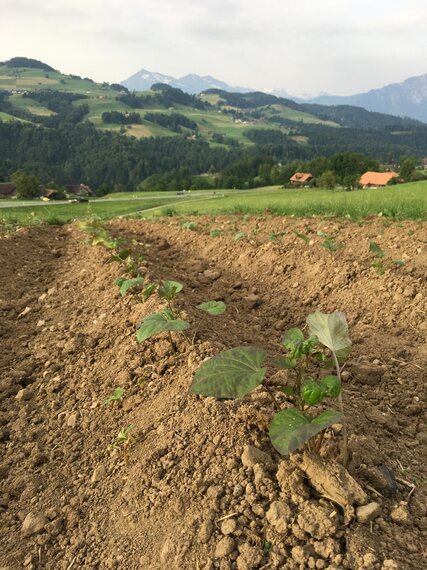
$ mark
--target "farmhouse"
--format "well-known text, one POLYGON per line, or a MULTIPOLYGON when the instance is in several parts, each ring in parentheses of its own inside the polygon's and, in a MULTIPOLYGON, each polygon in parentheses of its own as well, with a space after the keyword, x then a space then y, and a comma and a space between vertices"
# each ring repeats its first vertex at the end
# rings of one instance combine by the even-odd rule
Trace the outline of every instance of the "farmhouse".
POLYGON ((387 185, 390 181, 390 180, 399 176, 398 173, 392 171, 390 172, 380 172, 368 171, 363 174, 360 179, 360 184, 363 188, 378 187, 383 187, 387 185))
POLYGON ((0 199, 5 198, 16 198, 16 189, 15 184, 11 183, 0 183, 0 199))
POLYGON ((69 184, 65 186, 65 187, 67 195, 84 196, 91 196, 93 193, 90 187, 84 184, 69 184))
POLYGON ((294 186, 299 186, 308 183, 313 177, 311 173, 306 173, 296 172, 290 179, 291 184, 294 186))

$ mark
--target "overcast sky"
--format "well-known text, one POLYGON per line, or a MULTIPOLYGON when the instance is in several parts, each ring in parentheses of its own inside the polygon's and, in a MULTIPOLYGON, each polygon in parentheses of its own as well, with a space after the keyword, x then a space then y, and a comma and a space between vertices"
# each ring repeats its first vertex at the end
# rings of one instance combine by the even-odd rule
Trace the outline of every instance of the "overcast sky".
POLYGON ((427 72, 427 0, 278 0, 0 0, 0 61, 15 56, 25 56, 42 60, 60 71, 90 77, 97 81, 119 82, 143 68, 175 76, 191 73, 211 75, 228 83, 260 89, 283 88, 294 94, 327 92, 342 95, 365 91, 427 72))

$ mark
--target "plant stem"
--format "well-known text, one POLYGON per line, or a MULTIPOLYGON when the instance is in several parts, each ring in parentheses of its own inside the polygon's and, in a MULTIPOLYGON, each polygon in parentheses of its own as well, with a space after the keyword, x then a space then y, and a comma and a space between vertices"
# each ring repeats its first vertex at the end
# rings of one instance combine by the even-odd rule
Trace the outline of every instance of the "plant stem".
POLYGON ((262 385, 265 390, 266 391, 273 402, 277 410, 281 411, 281 408, 278 402, 270 388, 266 385, 264 384, 262 385))
MULTIPOLYGON (((342 390, 338 397, 339 406, 342 417, 342 431, 343 435, 342 454, 342 461, 344 466, 346 466, 348 462, 348 455, 347 432, 347 426, 344 411, 342 397, 342 390)), ((335 351, 332 351, 332 355, 334 360, 336 371, 337 376, 341 385, 341 371, 339 363, 335 351)))
POLYGON ((171 331, 168 331, 169 341, 172 349, 175 354, 177 352, 177 348, 175 343, 172 337, 172 335, 171 331))

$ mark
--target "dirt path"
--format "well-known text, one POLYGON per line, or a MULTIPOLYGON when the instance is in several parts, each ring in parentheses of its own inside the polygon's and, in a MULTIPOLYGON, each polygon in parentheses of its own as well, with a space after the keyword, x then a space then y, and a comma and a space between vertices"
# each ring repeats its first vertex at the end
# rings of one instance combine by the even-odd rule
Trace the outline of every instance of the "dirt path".
POLYGON ((35 227, 0 241, 0 306, 2 350, 0 356, 2 454, 0 508, 2 534, 0 568, 176 569, 327 568, 417 569, 425 566, 423 547, 427 531, 425 492, 427 473, 425 465, 427 433, 424 379, 427 366, 426 333, 426 231, 415 223, 389 224, 377 220, 362 225, 339 221, 321 225, 315 220, 301 221, 266 217, 259 219, 198 219, 197 231, 182 230, 173 219, 169 225, 129 220, 110 223, 111 232, 143 244, 147 275, 151 280, 176 279, 186 286, 180 306, 190 321, 197 322, 197 339, 193 348, 180 341, 181 353, 171 354, 166 338, 138 345, 135 340, 136 323, 159 306, 153 298, 141 306, 119 297, 114 281, 121 271, 103 249, 86 246, 75 227, 35 227), (202 399, 186 394, 193 373, 204 358, 239 344, 262 344, 272 357, 280 352, 281 333, 289 327, 303 325, 307 314, 317 309, 324 311, 345 310, 355 348, 346 372, 345 403, 351 437, 351 472, 380 510, 371 524, 354 521, 345 526, 341 509, 317 494, 293 462, 279 457, 270 444, 265 430, 273 410, 264 395, 256 393, 239 402, 202 399), (199 315, 194 305, 209 299, 225 300, 228 313, 215 319, 199 315), (129 466, 125 468, 121 450, 110 446, 120 430, 133 424, 129 466), (249 444, 268 453, 256 465, 241 457, 244 447, 249 444), (285 504, 290 517, 286 528, 279 528, 272 504, 285 504), (381 276, 371 263, 379 261, 368 249, 372 239, 384 250, 381 276), (320 245, 333 232, 346 247, 332 253, 320 245), (122 406, 102 404, 119 385, 126 391, 122 406), (221 228, 222 237, 211 238, 210 229, 221 228), (239 242, 231 238, 237 230, 246 234, 239 242), (417 485, 413 491, 403 480, 417 485))

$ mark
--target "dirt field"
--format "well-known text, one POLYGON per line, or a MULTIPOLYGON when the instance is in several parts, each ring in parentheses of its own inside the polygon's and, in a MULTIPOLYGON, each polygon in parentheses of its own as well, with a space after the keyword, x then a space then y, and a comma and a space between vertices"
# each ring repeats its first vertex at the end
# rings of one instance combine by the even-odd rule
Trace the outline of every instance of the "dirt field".
MULTIPOLYGON (((107 225, 114 235, 138 241, 145 256, 144 273, 149 280, 174 279, 186 286, 178 303, 190 321, 198 325, 193 346, 176 336, 180 352, 173 354, 165 336, 139 344, 134 337, 137 323, 160 306, 154 297, 142 305, 120 297, 114 281, 121 273, 118 263, 107 263, 108 251, 82 243, 84 237, 75 226, 38 226, 0 239, 1 409, 0 569, 200 569, 347 569, 418 570, 427 566, 426 444, 427 438, 425 376, 427 368, 426 227, 414 222, 391 223, 379 218, 361 223, 264 217, 197 219, 195 232, 178 226, 177 222, 115 221, 107 225), (319 491, 315 478, 305 467, 302 452, 281 458, 268 441, 267 427, 274 411, 266 395, 257 391, 240 401, 221 401, 187 394, 198 363, 224 349, 247 344, 264 345, 270 357, 281 353, 281 334, 290 327, 304 326, 306 315, 316 310, 346 312, 354 348, 344 372, 344 404, 349 428, 351 459, 347 469, 364 490, 353 505, 376 503, 369 512, 345 510, 319 491), (110 446, 120 429, 134 425, 127 468, 120 448, 110 446), (228 311, 219 317, 199 314, 194 305, 210 299, 226 301, 228 311), (124 389, 123 404, 102 404, 118 386, 124 389), (327 240, 346 246, 333 252, 319 245, 327 240), (383 249, 383 259, 368 250, 370 239, 383 249), (210 237, 211 229, 222 229, 221 237, 210 237)), ((329 453, 333 454, 335 438, 331 437, 329 453)))

